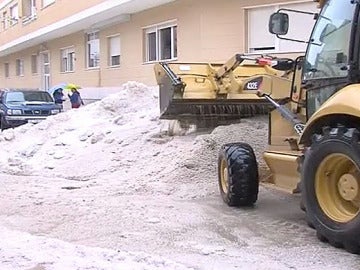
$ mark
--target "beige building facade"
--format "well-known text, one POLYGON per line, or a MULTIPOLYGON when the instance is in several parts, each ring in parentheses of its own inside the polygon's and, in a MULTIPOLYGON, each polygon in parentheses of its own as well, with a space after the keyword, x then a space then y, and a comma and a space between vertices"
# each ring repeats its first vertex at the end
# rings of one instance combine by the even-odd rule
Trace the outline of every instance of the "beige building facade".
MULTIPOLYGON (((284 54, 305 53, 305 44, 280 40, 268 33, 267 26, 269 15, 280 8, 287 8, 311 11, 317 11, 315 2, 309 1, 226 0, 73 0, 2 0, 0 6, 0 87, 15 88, 39 88, 45 90, 54 85, 65 82, 71 82, 85 87, 117 87, 130 80, 152 85, 156 84, 153 72, 153 63, 159 61, 198 62, 224 62, 236 53, 263 54, 284 54)), ((314 22, 311 16, 305 20, 295 13, 290 16, 295 23, 290 27, 290 38, 306 40, 314 22)))

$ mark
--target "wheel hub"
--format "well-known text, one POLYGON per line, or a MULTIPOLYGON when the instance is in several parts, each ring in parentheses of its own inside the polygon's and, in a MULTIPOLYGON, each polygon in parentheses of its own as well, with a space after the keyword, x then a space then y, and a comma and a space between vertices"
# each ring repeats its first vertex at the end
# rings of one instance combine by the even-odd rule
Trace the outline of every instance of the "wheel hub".
POLYGON ((353 174, 345 174, 340 177, 338 184, 338 190, 340 195, 344 200, 349 201, 359 200, 360 199, 359 192, 359 184, 356 178, 353 174))
POLYGON ((224 159, 221 163, 221 187, 224 193, 227 193, 228 191, 228 171, 227 164, 225 160, 224 159))
POLYGON ((360 212, 360 171, 353 160, 344 154, 337 153, 326 156, 319 165, 315 177, 315 190, 318 203, 322 210, 328 217, 337 222, 344 223, 348 222, 356 217, 360 212))
POLYGON ((222 183, 224 192, 227 192, 228 190, 228 169, 226 168, 224 168, 223 173, 223 179, 222 183))

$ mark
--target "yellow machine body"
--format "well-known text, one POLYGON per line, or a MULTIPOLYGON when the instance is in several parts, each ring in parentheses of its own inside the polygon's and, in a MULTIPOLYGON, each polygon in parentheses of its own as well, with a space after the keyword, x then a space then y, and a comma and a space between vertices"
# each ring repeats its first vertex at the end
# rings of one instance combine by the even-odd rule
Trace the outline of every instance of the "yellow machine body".
POLYGON ((160 115, 161 119, 174 119, 182 121, 188 121, 196 124, 201 121, 210 119, 219 120, 230 120, 269 112, 271 105, 263 98, 257 96, 256 91, 261 87, 265 87, 270 90, 276 87, 278 95, 273 98, 281 98, 287 95, 292 81, 291 63, 279 70, 274 68, 268 63, 260 63, 253 59, 246 58, 242 55, 236 55, 224 64, 196 63, 159 63, 155 64, 154 69, 160 93, 160 115))
MULTIPOLYGON (((354 254, 360 254, 360 109, 359 105, 360 95, 360 66, 359 33, 360 1, 318 0, 321 13, 317 14, 302 11, 280 10, 270 16, 269 30, 279 38, 288 39, 280 36, 287 34, 290 25, 288 13, 295 12, 312 16, 317 20, 309 40, 306 55, 295 60, 293 74, 287 95, 284 96, 276 76, 267 74, 262 76, 272 78, 273 82, 262 83, 256 92, 260 97, 264 98, 276 108, 269 113, 269 127, 268 146, 263 156, 272 174, 266 180, 275 187, 293 193, 301 193, 300 208, 305 211, 307 224, 314 229, 319 240, 328 243, 337 248, 342 248, 354 254), (283 97, 277 102, 274 97, 283 97)), ((239 142, 222 145, 218 157, 218 178, 220 194, 224 202, 230 206, 251 206, 257 201, 259 178, 255 153, 250 145, 239 142)))

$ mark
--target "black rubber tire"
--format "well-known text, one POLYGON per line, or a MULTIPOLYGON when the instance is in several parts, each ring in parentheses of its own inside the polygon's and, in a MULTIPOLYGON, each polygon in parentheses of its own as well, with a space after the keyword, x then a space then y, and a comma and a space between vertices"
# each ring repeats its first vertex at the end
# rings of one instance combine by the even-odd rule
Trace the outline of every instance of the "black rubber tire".
POLYGON ((245 143, 231 143, 223 145, 219 152, 218 161, 218 179, 221 197, 226 204, 230 206, 251 206, 257 201, 259 188, 259 182, 258 167, 255 154, 251 146, 245 143), (223 189, 221 181, 222 169, 221 163, 224 162, 227 169, 227 190, 223 189))
POLYGON ((306 217, 308 224, 314 227, 317 232, 317 237, 324 242, 328 242, 333 246, 338 248, 343 246, 348 252, 359 254, 360 250, 360 213, 357 213, 354 218, 347 222, 338 222, 327 215, 321 208, 319 204, 315 189, 315 177, 318 167, 325 158, 332 154, 341 154, 351 159, 356 166, 360 169, 360 155, 359 132, 357 129, 344 127, 332 128, 327 127, 323 129, 322 134, 313 135, 311 147, 305 152, 305 159, 302 168, 301 178, 302 190, 302 198, 305 204, 306 210, 306 217))
POLYGON ((3 117, 4 116, 0 116, 0 130, 2 131, 6 129, 7 128, 8 128, 5 123, 5 121, 3 117))
POLYGON ((301 199, 300 202, 300 209, 304 212, 306 212, 306 209, 305 205, 303 201, 303 199, 301 199))

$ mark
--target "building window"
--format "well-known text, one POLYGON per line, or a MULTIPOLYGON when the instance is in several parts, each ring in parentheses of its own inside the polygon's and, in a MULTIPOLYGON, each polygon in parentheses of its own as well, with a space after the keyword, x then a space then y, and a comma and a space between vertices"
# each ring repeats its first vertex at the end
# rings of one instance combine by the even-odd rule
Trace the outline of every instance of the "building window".
POLYGON ((18 4, 16 4, 10 7, 10 25, 13 25, 17 23, 19 19, 18 4))
POLYGON ((2 22, 1 20, 2 26, 2 30, 6 30, 8 27, 8 23, 9 21, 7 16, 7 12, 5 10, 2 14, 2 22))
POLYGON ((91 33, 88 33, 87 36, 87 67, 90 68, 98 67, 99 66, 100 58, 100 49, 99 32, 95 32, 91 33))
POLYGON ((149 62, 163 60, 171 60, 177 58, 177 25, 173 23, 172 24, 166 23, 168 24, 161 24, 144 29, 145 58, 145 62, 149 62))
MULTIPOLYGON (((306 11, 315 13, 318 12, 315 2, 305 2, 303 3, 298 3, 274 5, 256 8, 251 8, 247 10, 248 34, 248 47, 247 51, 250 53, 261 53, 288 52, 304 52, 306 49, 306 44, 290 41, 278 39, 275 35, 269 33, 268 28, 269 18, 271 14, 282 8, 306 11)), ((310 15, 306 15, 292 12, 287 12, 290 18, 291 24, 289 27, 289 31, 286 37, 289 38, 307 41, 311 33, 311 30, 315 22, 314 17, 310 15)))
POLYGON ((16 76, 24 76, 24 61, 21 59, 16 59, 16 76))
POLYGON ((61 52, 61 72, 72 72, 74 71, 75 59, 75 54, 74 47, 69 47, 71 48, 62 49, 61 52))
POLYGON ((9 72, 10 74, 9 69, 9 63, 4 63, 4 72, 5 78, 9 78, 10 75, 9 72))
POLYGON ((32 20, 33 19, 35 19, 37 15, 36 8, 36 1, 34 0, 23 0, 22 3, 22 12, 23 16, 22 19, 23 23, 25 23, 32 20))
POLYGON ((32 74, 38 74, 38 55, 34 54, 35 55, 31 55, 31 70, 32 74))
POLYGON ((56 1, 54 0, 42 0, 42 7, 44 7, 48 6, 56 1))
POLYGON ((108 38, 109 50, 109 66, 119 66, 120 64, 120 55, 121 47, 120 40, 120 36, 113 36, 108 38))

